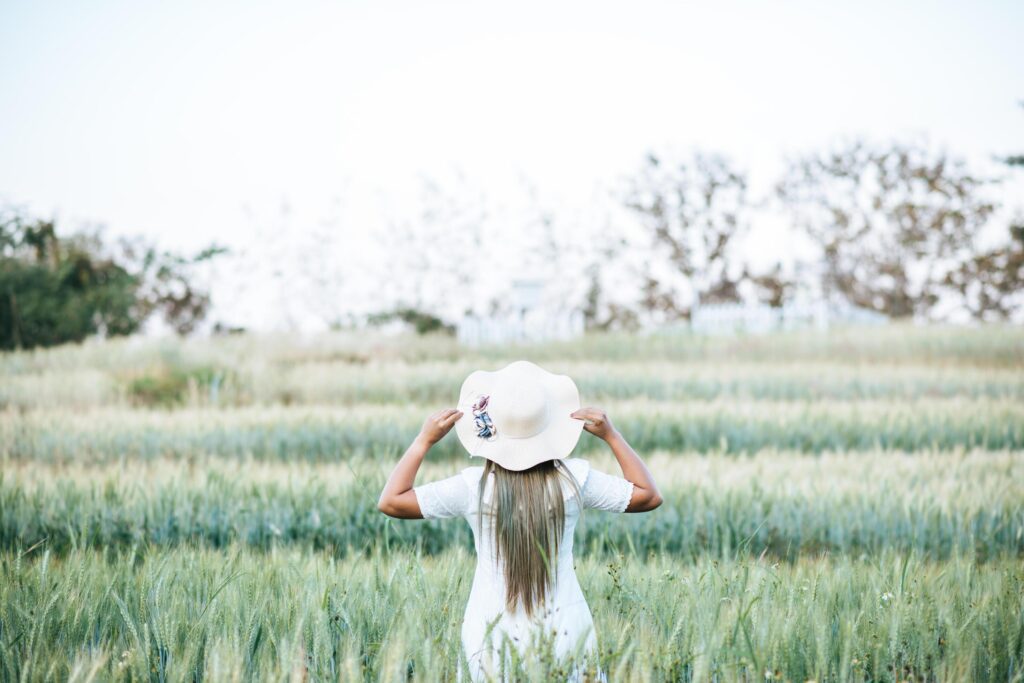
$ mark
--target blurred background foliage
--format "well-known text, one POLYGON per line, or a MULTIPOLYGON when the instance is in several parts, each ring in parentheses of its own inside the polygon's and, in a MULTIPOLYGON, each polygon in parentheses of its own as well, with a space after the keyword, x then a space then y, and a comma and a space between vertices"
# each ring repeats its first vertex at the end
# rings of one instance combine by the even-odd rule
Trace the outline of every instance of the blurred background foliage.
MULTIPOLYGON (((752 300, 778 307, 811 288, 826 300, 844 302, 898 319, 941 321, 958 312, 981 321, 1018 320, 1024 308, 1024 218, 996 199, 1001 178, 980 176, 954 155, 899 141, 884 145, 857 140, 791 161, 768 197, 751 197, 747 175, 722 155, 695 152, 690 158, 671 160, 651 152, 614 197, 623 213, 608 218, 587 258, 568 263, 551 215, 538 205, 539 227, 546 236, 538 246, 539 258, 557 266, 558 276, 586 283, 560 305, 582 312, 589 329, 635 329, 652 323, 688 320, 694 306, 752 300), (815 261, 756 269, 734 248, 739 239, 757 226, 757 208, 774 201, 795 228, 815 246, 815 261), (981 239, 986 234, 1002 234, 998 240, 981 239)), ((117 336, 135 333, 149 318, 157 318, 182 336, 195 330, 210 314, 211 292, 199 283, 198 271, 228 250, 214 245, 188 256, 161 250, 141 239, 105 241, 98 231, 64 231, 54 223, 9 207, 0 217, 0 349, 29 348, 78 341, 90 335, 117 336)), ((432 202, 416 224, 396 226, 395 271, 371 274, 380 297, 377 311, 350 323, 378 325, 399 321, 420 333, 454 332, 451 294, 478 281, 471 259, 451 250, 482 248, 487 211, 431 186, 432 202), (454 224, 466 237, 462 246, 444 237, 454 224), (410 293, 388 297, 402 286, 410 293)), ((330 299, 339 296, 334 276, 318 275, 315 291, 330 299)), ((1019 155, 1001 160, 1009 170, 1021 166, 1019 155)), ((488 304, 492 312, 500 308, 500 290, 488 304)), ((217 322, 213 332, 241 331, 217 322)), ((349 264, 321 264, 333 272, 349 264)))

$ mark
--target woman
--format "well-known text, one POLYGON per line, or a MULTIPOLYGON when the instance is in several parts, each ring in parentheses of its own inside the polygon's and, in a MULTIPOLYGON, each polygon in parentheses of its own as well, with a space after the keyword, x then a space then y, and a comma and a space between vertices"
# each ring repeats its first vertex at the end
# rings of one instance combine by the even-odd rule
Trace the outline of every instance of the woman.
MULTIPOLYGON (((432 414, 390 475, 377 505, 388 516, 405 519, 465 517, 472 528, 478 561, 460 633, 471 680, 492 680, 507 669, 512 648, 522 655, 531 647, 549 647, 560 660, 574 661, 571 678, 580 679, 585 674, 578 660, 595 658, 598 646, 591 613, 573 568, 573 534, 582 509, 591 508, 615 512, 646 512, 660 506, 662 499, 647 467, 599 408, 580 408, 579 392, 569 376, 554 375, 527 361, 518 361, 496 372, 475 371, 463 383, 458 407, 432 414), (470 467, 451 477, 414 488, 415 476, 427 451, 453 428, 471 456, 485 458, 484 466, 470 467), (619 462, 622 478, 593 470, 585 459, 568 458, 584 429, 606 442, 619 462)), ((461 659, 458 679, 464 678, 461 659)))

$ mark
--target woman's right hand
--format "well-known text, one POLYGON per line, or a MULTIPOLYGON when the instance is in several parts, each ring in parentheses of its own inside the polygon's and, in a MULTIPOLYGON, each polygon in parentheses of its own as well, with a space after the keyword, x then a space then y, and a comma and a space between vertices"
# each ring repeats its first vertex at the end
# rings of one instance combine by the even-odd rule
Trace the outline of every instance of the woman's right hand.
POLYGON ((587 407, 574 411, 571 415, 572 418, 584 420, 584 429, 590 433, 606 441, 618 434, 617 431, 604 410, 596 407, 587 407))

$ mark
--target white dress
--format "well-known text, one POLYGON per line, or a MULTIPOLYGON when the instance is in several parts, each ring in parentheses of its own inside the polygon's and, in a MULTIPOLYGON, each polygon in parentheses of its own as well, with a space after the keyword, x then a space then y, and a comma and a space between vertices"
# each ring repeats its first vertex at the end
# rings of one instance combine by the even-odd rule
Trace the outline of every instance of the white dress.
MULTIPOLYGON (((580 485, 582 501, 577 500, 570 485, 563 481, 565 501, 565 527, 558 555, 556 578, 546 601, 530 620, 520 608, 514 613, 505 611, 505 584, 501 567, 494 559, 494 546, 490 518, 485 514, 483 520, 485 534, 478 527, 478 484, 483 472, 483 466, 468 467, 451 477, 414 488, 423 517, 427 519, 462 517, 468 521, 473 531, 477 560, 476 570, 461 629, 462 643, 470 669, 469 674, 472 681, 496 680, 500 670, 499 659, 503 641, 514 646, 520 653, 537 637, 554 636, 554 651, 557 658, 572 656, 572 661, 581 661, 579 655, 596 656, 598 645, 591 612, 576 576, 573 563, 573 536, 582 508, 624 513, 632 496, 633 484, 626 479, 592 469, 585 459, 571 458, 563 461, 580 485), (487 631, 492 622, 494 626, 488 639, 487 631)), ((493 487, 493 472, 485 485, 484 504, 489 503, 493 487)), ((582 666, 577 666, 569 680, 579 680, 583 673, 582 666)), ((461 660, 457 676, 463 681, 461 660)))

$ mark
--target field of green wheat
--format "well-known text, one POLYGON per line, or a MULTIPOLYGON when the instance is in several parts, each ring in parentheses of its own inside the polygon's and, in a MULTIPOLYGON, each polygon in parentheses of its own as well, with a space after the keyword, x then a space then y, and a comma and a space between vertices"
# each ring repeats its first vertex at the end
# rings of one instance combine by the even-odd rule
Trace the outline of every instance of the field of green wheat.
MULTIPOLYGON (((314 338, 236 336, 215 339, 106 341, 0 357, 0 681, 67 680, 196 681, 255 680, 454 681, 461 619, 474 568, 471 533, 463 520, 397 521, 378 513, 375 501, 392 466, 429 412, 452 404, 467 373, 524 357, 577 380, 585 404, 602 406, 647 462, 661 486, 665 504, 651 514, 615 515, 588 510, 576 534, 576 568, 597 626, 601 665, 612 681, 1024 681, 1024 331, 1014 327, 953 328, 893 326, 743 337, 697 337, 686 334, 592 335, 578 341, 466 350, 449 338, 340 333, 314 338)), ((450 475, 471 463, 452 434, 430 452, 417 483, 450 475)), ((566 664, 538 651, 522 664, 519 680, 555 681, 566 664)), ((576 452, 606 472, 619 473, 611 454, 585 433, 576 452)))

